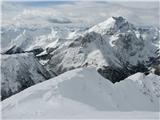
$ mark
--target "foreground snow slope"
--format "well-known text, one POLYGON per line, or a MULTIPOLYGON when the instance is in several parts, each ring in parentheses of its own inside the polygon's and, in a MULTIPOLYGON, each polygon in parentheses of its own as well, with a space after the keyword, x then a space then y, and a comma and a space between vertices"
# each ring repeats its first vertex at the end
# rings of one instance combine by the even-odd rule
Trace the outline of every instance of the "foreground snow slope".
POLYGON ((28 88, 21 92, 8 98, 2 102, 2 112, 3 118, 49 118, 81 118, 85 117, 92 118, 92 117, 99 118, 117 118, 114 116, 119 115, 123 118, 133 118, 137 117, 144 118, 156 118, 158 119, 160 87, 160 77, 152 74, 145 76, 141 73, 133 75, 125 80, 115 84, 113 84, 108 80, 105 79, 98 74, 95 68, 81 68, 70 71, 44 82, 38 84, 28 88), (140 112, 132 112, 133 111, 142 111, 140 112))

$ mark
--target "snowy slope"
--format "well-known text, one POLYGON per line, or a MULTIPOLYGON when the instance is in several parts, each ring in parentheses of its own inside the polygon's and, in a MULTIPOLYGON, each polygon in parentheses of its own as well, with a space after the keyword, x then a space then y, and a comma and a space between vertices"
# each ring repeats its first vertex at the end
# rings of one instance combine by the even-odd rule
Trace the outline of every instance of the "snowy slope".
POLYGON ((100 76, 97 72, 95 68, 89 67, 91 68, 82 68, 70 71, 49 80, 33 86, 28 88, 21 92, 8 98, 2 102, 2 112, 3 118, 25 118, 23 119, 32 118, 42 118, 40 119, 49 118, 81 118, 86 117, 91 118, 95 117, 100 118, 116 118, 115 115, 117 114, 124 118, 137 118, 135 117, 144 118, 158 118, 159 105, 160 95, 160 77, 153 74, 149 74, 148 76, 144 76, 143 73, 138 73, 130 77, 125 80, 118 83, 114 84, 100 76), (140 112, 131 112, 133 111, 142 111, 140 112), (127 111, 127 113, 124 112, 127 111))
POLYGON ((1 58, 1 89, 2 99, 4 99, 20 91, 33 85, 43 81, 50 78, 51 76, 49 72, 40 64, 33 54, 29 53, 21 53, 21 54, 3 55, 0 56, 1 58))

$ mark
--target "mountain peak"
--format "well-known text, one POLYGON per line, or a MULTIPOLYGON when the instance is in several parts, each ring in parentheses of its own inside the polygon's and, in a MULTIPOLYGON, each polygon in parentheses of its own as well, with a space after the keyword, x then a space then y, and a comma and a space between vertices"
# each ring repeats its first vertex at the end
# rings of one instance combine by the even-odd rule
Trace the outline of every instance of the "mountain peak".
POLYGON ((121 16, 115 17, 116 16, 112 16, 111 18, 117 21, 122 21, 120 22, 127 20, 121 16))
POLYGON ((121 16, 113 16, 109 18, 103 22, 101 23, 104 23, 113 24, 111 23, 115 24, 121 24, 125 22, 127 22, 127 20, 121 16))
POLYGON ((94 32, 92 31, 102 34, 109 34, 111 35, 116 32, 120 30, 121 31, 125 31, 133 27, 130 26, 134 26, 133 25, 129 23, 126 19, 120 16, 118 17, 111 17, 109 18, 105 21, 94 26, 90 29, 89 28, 89 32, 94 32))

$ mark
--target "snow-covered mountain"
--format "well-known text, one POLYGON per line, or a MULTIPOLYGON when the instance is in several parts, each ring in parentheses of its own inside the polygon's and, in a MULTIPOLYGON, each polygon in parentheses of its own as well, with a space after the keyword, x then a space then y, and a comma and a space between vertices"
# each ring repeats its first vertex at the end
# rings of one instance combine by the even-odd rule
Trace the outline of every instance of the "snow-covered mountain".
POLYGON ((2 119, 55 119, 59 118, 66 119, 74 119, 78 118, 87 119, 120 119, 124 120, 131 119, 149 119, 160 120, 160 108, 160 26, 159 21, 160 17, 158 1, 145 2, 141 1, 92 1, 55 1, 37 1, 31 2, 5 1, 0 2, 2 7, 0 37, 0 61, 1 101, 0 105, 2 114, 2 119))
POLYGON ((54 43, 57 39, 61 39, 73 37, 75 36, 77 32, 81 31, 85 28, 78 27, 74 27, 70 26, 71 27, 49 26, 37 26, 31 25, 33 26, 20 27, 22 26, 6 26, 2 27, 1 32, 2 39, 1 42, 1 53, 2 53, 6 50, 14 46, 16 46, 20 48, 25 51, 29 51, 35 48, 36 47, 40 47, 44 49, 46 49, 49 45, 53 45, 53 41, 54 43))
POLYGON ((31 53, 20 53, 22 54, 18 54, 6 55, 8 54, 2 55, 0 56, 1 58, 1 96, 2 100, 8 97, 29 87, 33 85, 51 78, 51 74, 39 63, 37 58, 31 53))
POLYGON ((159 33, 159 28, 140 28, 136 27, 130 23, 122 17, 112 17, 107 20, 99 24, 94 26, 75 38, 66 41, 62 40, 57 41, 61 44, 57 44, 53 47, 56 48, 48 54, 49 60, 46 65, 48 69, 59 74, 74 68, 82 67, 91 65, 97 67, 102 75, 107 78, 114 82, 119 79, 120 80, 124 79, 131 74, 138 72, 146 72, 149 66, 159 58, 159 48, 160 44, 159 33), (114 77, 108 75, 112 70, 114 73, 114 77))
MULTIPOLYGON (((156 66, 160 63, 159 46, 160 46, 159 29, 150 27, 142 28, 135 26, 122 17, 111 17, 109 19, 90 28, 64 27, 48 26, 44 27, 36 26, 20 27, 14 26, 6 27, 2 28, 1 33, 2 39, 1 46, 2 62, 4 61, 4 65, 2 65, 2 70, 11 69, 6 67, 12 66, 14 70, 15 69, 22 72, 24 68, 23 78, 29 80, 26 71, 26 64, 31 70, 31 79, 39 81, 33 77, 40 73, 32 73, 33 69, 38 70, 40 65, 44 69, 45 69, 55 76, 67 71, 78 68, 83 67, 93 66, 97 68, 98 72, 103 76, 113 82, 116 82, 124 79, 132 74, 139 72, 147 72, 156 62, 156 66), (12 62, 12 58, 14 60, 21 66, 20 69, 12 62), (36 58, 28 53, 33 52, 36 58), (43 67, 38 63, 39 61, 43 66, 43 67), (8 56, 5 60, 2 59, 6 57, 8 56)), ((15 71, 11 71, 6 74, 2 72, 2 76, 6 76, 2 79, 7 87, 1 88, 8 92, 6 96, 13 94, 14 89, 10 90, 13 86, 8 85, 10 81, 17 84, 15 81, 19 80, 17 76, 22 76, 15 71), (15 80, 12 80, 12 76, 15 76, 15 80), (11 75, 10 79, 7 77, 11 75)), ((44 79, 38 79, 42 81, 46 79, 44 79)), ((28 82, 32 83, 32 80, 28 82)), ((31 85, 24 87, 26 88, 31 85)))
POLYGON ((81 68, 74 70, 69 71, 63 74, 51 79, 28 88, 25 90, 2 101, 2 118, 15 119, 28 119, 30 118, 35 119, 72 118, 116 118, 116 110, 118 113, 118 119, 123 118, 142 118, 146 119, 147 118, 158 119, 159 104, 160 96, 160 77, 154 74, 150 74, 146 76, 142 73, 137 73, 127 78, 123 81, 114 84, 97 73, 96 69, 92 67, 87 68, 81 68), (142 111, 140 112, 135 113, 132 111, 142 111), (128 113, 124 112, 127 111, 128 113))

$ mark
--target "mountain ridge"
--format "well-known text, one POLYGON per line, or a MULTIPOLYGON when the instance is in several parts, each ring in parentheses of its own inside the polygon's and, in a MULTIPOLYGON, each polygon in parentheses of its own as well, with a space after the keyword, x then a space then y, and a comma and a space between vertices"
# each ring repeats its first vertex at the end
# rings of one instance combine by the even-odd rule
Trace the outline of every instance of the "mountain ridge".
MULTIPOLYGON (((142 28, 136 27, 132 24, 128 22, 125 18, 121 17, 112 17, 107 20, 92 27, 87 29, 77 30, 65 28, 65 31, 58 28, 50 28, 40 29, 36 28, 24 29, 8 29, 6 32, 2 30, 2 40, 4 45, 6 48, 1 54, 2 56, 7 54, 11 57, 22 53, 25 54, 33 53, 35 59, 36 57, 36 62, 40 62, 42 67, 51 74, 52 77, 59 75, 65 72, 73 69, 94 66, 101 75, 114 83, 123 80, 129 76, 138 72, 142 72, 149 75, 149 72, 154 72, 158 75, 160 74, 158 65, 160 64, 159 57, 160 59, 160 51, 159 34, 160 30, 156 28, 142 28), (10 45, 6 47, 5 43, 6 44, 10 45), (11 41, 8 43, 6 42, 11 41), (25 48, 22 47, 25 46, 25 48)), ((22 64, 27 64, 30 62, 23 61, 22 64)), ((17 59, 23 59, 23 55, 17 59)), ((7 64, 13 65, 16 68, 12 62, 7 64)), ((16 76, 16 73, 11 73, 16 76)))
POLYGON ((37 119, 40 118, 61 118, 65 117, 70 118, 70 117, 77 118, 77 114, 79 116, 84 115, 88 112, 90 113, 89 117, 92 118, 92 113, 104 112, 121 112, 126 113, 124 112, 128 111, 154 112, 159 111, 158 104, 160 92, 159 93, 160 84, 159 80, 159 76, 152 74, 147 75, 147 76, 142 73, 138 73, 130 77, 125 79, 124 81, 118 82, 114 84, 108 80, 99 75, 95 67, 91 67, 87 68, 81 68, 69 71, 49 80, 33 86, 17 94, 10 97, 2 102, 3 106, 2 110, 3 112, 3 118, 33 118, 37 119))

